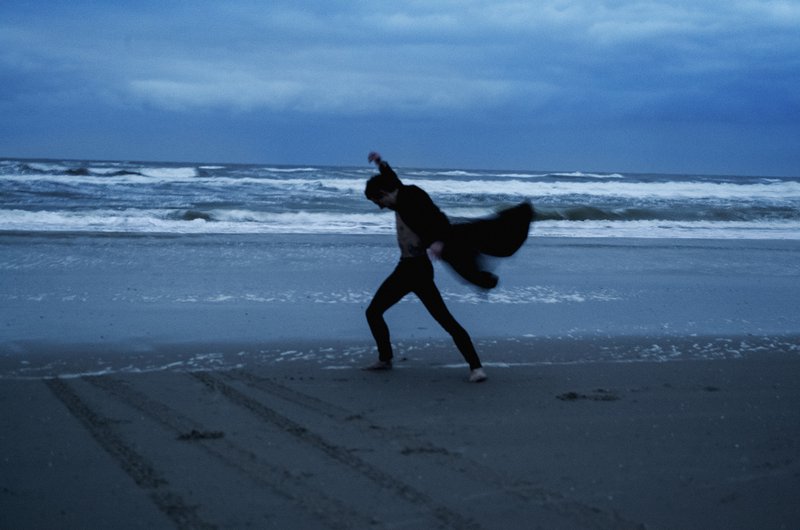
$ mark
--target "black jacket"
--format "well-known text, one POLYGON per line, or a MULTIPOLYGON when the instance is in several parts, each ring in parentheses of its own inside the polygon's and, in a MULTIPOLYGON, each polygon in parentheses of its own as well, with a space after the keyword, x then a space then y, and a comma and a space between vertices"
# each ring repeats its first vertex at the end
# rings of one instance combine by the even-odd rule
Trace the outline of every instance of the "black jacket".
MULTIPOLYGON (((435 241, 442 241, 444 245, 442 259, 446 262, 463 278, 469 282, 486 289, 494 288, 498 281, 497 276, 485 270, 482 261, 482 255, 501 257, 511 256, 520 248, 527 238, 534 213, 532 205, 527 201, 501 211, 493 216, 455 224, 451 224, 448 218, 433 202, 425 191, 415 185, 401 185, 397 196, 396 211, 407 226, 420 237, 422 243, 426 249, 435 241)), ((385 161, 381 161, 379 165, 381 173, 397 179, 397 175, 385 161)))
POLYGON ((452 227, 448 218, 433 202, 425 191, 414 185, 402 185, 397 196, 396 211, 404 222, 421 240, 422 244, 426 248, 436 241, 441 241, 445 242, 450 239, 452 227))
POLYGON ((448 263, 461 277, 473 284, 486 289, 495 288, 498 282, 498 277, 485 269, 483 256, 508 257, 514 254, 526 240, 534 214, 533 206, 527 201, 500 211, 493 216, 452 225, 449 239, 445 243, 442 259, 448 263))
MULTIPOLYGON (((414 185, 400 185, 395 209, 403 221, 421 240, 422 244, 426 248, 436 241, 446 241, 450 237, 451 225, 449 219, 433 202, 428 194, 420 188, 414 185)), ((381 161, 379 167, 381 174, 399 182, 396 174, 386 161, 381 161)))

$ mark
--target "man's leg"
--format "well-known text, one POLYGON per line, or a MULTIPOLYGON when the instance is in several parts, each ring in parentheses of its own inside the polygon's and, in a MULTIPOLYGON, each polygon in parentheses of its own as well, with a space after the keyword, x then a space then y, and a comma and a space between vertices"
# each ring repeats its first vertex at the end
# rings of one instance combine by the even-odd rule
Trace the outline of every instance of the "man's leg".
POLYGON ((481 363, 468 332, 460 325, 447 308, 438 289, 433 280, 433 266, 429 264, 430 272, 424 270, 425 276, 417 279, 414 291, 432 316, 451 336, 458 349, 469 365, 471 370, 481 368, 481 363))
POLYGON ((379 360, 388 363, 393 358, 389 329, 383 317, 384 313, 403 298, 407 294, 411 291, 410 284, 401 263, 393 272, 381 285, 366 310, 366 317, 373 336, 376 342, 379 354, 379 360))

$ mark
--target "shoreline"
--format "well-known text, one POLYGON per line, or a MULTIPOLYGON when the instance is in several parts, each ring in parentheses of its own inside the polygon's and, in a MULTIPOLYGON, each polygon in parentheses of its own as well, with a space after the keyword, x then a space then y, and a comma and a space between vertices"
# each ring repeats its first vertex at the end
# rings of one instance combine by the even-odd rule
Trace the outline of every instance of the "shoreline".
MULTIPOLYGON (((323 348, 341 346, 351 357, 370 354, 373 344, 363 313, 376 289, 396 264, 398 252, 393 238, 380 236, 90 237, 82 235, 66 237, 0 237, 0 377, 26 360, 31 368, 84 355, 91 369, 68 370, 73 373, 92 372, 133 360, 133 368, 148 367, 148 355, 159 358, 159 367, 180 361, 184 367, 214 367, 216 353, 229 366, 238 364, 237 357, 262 361, 294 349, 300 358, 314 349, 325 363, 323 348)), ((793 352, 800 328, 796 301, 800 295, 800 241, 721 241, 582 239, 532 238, 514 257, 495 262, 501 284, 488 294, 464 285, 440 262, 435 265, 436 280, 448 306, 482 350, 496 348, 495 343, 524 343, 546 354, 543 360, 668 358, 672 355, 707 358, 753 355, 774 350, 793 352)), ((425 344, 447 346, 449 339, 412 295, 385 314, 397 347, 416 349, 425 344)), ((485 353, 481 358, 506 363, 508 355, 485 353)), ((446 362, 461 361, 458 355, 442 354, 446 362)))
MULTIPOLYGON (((16 351, 6 350, 0 357, 0 380, 27 380, 166 372, 219 371, 238 369, 270 369, 293 365, 313 370, 355 370, 373 361, 377 354, 373 341, 366 338, 361 340, 285 340, 270 342, 191 342, 152 344, 120 343, 111 345, 50 343, 34 342, 16 345, 16 351)), ((528 367, 609 363, 661 363, 695 361, 786 360, 800 359, 800 334, 754 336, 746 335, 668 336, 509 337, 477 338, 474 342, 484 366, 503 369, 521 366, 528 367)), ((467 368, 450 339, 428 339, 406 340, 401 338, 394 341, 395 367, 467 368)))

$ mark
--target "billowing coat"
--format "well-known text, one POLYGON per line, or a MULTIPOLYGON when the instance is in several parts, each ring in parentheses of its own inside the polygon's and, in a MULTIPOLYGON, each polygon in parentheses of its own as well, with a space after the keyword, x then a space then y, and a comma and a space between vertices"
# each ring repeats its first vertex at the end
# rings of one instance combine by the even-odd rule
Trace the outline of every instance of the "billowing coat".
MULTIPOLYGON (((480 287, 488 289, 494 288, 498 282, 497 276, 484 269, 482 256, 508 257, 514 254, 527 239, 530 225, 533 219, 534 211, 529 201, 503 210, 492 216, 458 223, 451 223, 447 217, 433 202, 425 191, 415 185, 401 185, 397 197, 396 210, 403 221, 414 233, 418 235, 426 248, 436 241, 442 241, 444 245, 442 259, 447 263, 465 280, 480 287)), ((396 179, 396 174, 384 160, 379 165, 381 173, 388 172, 396 179)))

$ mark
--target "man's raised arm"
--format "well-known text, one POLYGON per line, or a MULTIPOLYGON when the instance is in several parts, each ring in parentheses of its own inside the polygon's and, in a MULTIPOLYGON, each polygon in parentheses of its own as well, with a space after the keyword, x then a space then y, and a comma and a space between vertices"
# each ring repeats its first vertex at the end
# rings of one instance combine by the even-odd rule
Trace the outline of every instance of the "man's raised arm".
POLYGON ((382 160, 381 155, 375 151, 371 151, 368 156, 368 161, 377 165, 381 174, 385 176, 389 177, 393 179, 398 179, 398 176, 386 161, 382 160))

